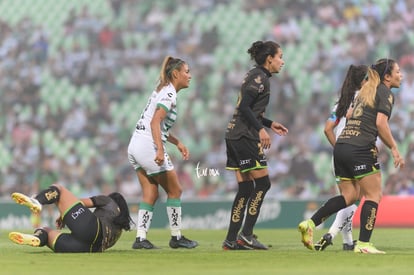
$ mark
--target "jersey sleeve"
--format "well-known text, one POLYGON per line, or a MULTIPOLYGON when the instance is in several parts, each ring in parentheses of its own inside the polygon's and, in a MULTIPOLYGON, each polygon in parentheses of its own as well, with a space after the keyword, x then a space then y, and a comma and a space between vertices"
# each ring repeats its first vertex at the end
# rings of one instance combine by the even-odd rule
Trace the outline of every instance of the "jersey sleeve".
POLYGON ((252 125, 258 132, 262 127, 260 123, 255 117, 253 112, 250 106, 254 101, 255 98, 253 94, 247 93, 246 93, 242 96, 239 107, 239 111, 248 122, 251 126, 252 125))
POLYGON ((258 76, 250 78, 242 87, 241 92, 241 100, 239 106, 239 110, 248 122, 251 125, 258 131, 264 126, 256 119, 254 114, 251 108, 251 106, 260 93, 264 91, 265 87, 261 76, 257 75, 258 76))
POLYGON ((389 117, 391 116, 392 109, 394 102, 394 97, 392 93, 385 87, 384 86, 380 86, 377 91, 376 97, 377 103, 377 112, 381 112, 389 117))
POLYGON ((176 93, 175 93, 171 91, 163 91, 157 103, 157 107, 160 107, 166 110, 167 113, 176 103, 176 93))
POLYGON ((101 207, 106 205, 112 200, 108 197, 103 195, 97 195, 99 196, 94 196, 90 198, 92 200, 94 207, 101 207))

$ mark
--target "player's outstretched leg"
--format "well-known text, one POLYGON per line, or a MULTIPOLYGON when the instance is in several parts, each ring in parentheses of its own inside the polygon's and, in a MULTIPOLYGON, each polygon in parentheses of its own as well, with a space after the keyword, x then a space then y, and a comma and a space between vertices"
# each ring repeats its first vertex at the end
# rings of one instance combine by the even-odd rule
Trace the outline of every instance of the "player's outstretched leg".
POLYGON ((32 212, 36 214, 40 212, 42 210, 42 206, 37 199, 29 197, 21 193, 15 192, 16 193, 12 193, 11 198, 17 203, 25 206, 29 208, 32 212))

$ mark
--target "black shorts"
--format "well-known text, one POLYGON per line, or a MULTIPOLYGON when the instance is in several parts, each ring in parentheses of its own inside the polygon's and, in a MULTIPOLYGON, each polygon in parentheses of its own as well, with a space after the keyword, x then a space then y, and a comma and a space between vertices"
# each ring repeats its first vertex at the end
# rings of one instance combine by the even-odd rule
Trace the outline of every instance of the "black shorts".
POLYGON ((358 179, 371 174, 375 173, 380 172, 380 165, 378 161, 378 152, 376 146, 364 146, 360 147, 349 144, 337 143, 334 148, 334 167, 336 176, 339 180, 344 179, 342 180, 358 179))
POLYGON ((226 169, 231 170, 239 170, 244 173, 248 171, 258 169, 267 168, 267 161, 260 142, 245 138, 243 137, 237 140, 230 140, 226 139, 226 143, 227 159, 226 169))
POLYGON ((79 202, 69 209, 64 215, 63 220, 66 226, 70 229, 71 233, 63 233, 59 235, 55 242, 53 249, 56 252, 102 252, 102 227, 98 218, 87 208, 83 204, 79 202))

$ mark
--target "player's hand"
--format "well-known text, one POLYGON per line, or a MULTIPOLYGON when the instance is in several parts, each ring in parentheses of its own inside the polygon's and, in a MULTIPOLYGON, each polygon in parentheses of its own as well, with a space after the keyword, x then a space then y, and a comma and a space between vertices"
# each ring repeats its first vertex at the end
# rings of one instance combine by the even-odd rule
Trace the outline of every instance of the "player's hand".
POLYGON ((271 146, 271 140, 269 135, 265 129, 263 127, 259 132, 259 136, 262 148, 265 149, 269 149, 271 146))
POLYGON ((397 168, 404 168, 405 164, 405 161, 401 156, 397 148, 395 147, 391 149, 391 153, 393 157, 394 162, 394 167, 397 168))
POLYGON ((65 225, 61 216, 60 216, 56 219, 55 224, 56 228, 58 229, 62 229, 66 226, 65 225))
POLYGON ((180 142, 179 141, 177 145, 176 145, 178 149, 181 153, 183 158, 183 160, 188 160, 190 155, 188 148, 180 142))
POLYGON ((272 122, 272 123, 271 127, 272 131, 281 136, 285 136, 288 132, 288 129, 283 125, 277 122, 272 122))
POLYGON ((158 166, 159 166, 163 165, 164 161, 164 150, 160 149, 157 149, 156 156, 154 160, 158 166))

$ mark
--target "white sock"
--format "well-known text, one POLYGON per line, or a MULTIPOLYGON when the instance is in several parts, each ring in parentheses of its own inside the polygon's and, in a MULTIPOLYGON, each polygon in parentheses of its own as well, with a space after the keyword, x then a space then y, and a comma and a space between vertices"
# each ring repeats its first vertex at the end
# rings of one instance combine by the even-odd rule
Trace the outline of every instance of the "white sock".
POLYGON ((344 244, 352 245, 353 244, 352 227, 353 217, 356 211, 357 207, 357 205, 353 204, 347 207, 348 208, 343 209, 344 214, 343 212, 344 221, 346 221, 346 223, 343 228, 341 232, 342 233, 343 241, 344 244))
POLYGON ((336 235, 340 232, 342 232, 343 239, 343 243, 351 244, 353 243, 352 230, 352 219, 354 214, 357 207, 354 203, 352 205, 340 210, 337 214, 333 223, 330 228, 328 232, 332 235, 332 239, 334 239, 336 235))
POLYGON ((181 225, 182 227, 181 218, 181 206, 177 207, 178 206, 167 206, 167 211, 170 227, 172 237, 173 236, 177 237, 177 239, 180 239, 181 237, 181 225))
POLYGON ((136 237, 142 239, 140 240, 146 239, 147 233, 150 227, 153 215, 153 212, 148 210, 142 209, 141 208, 138 212, 137 230, 137 234, 136 237))

